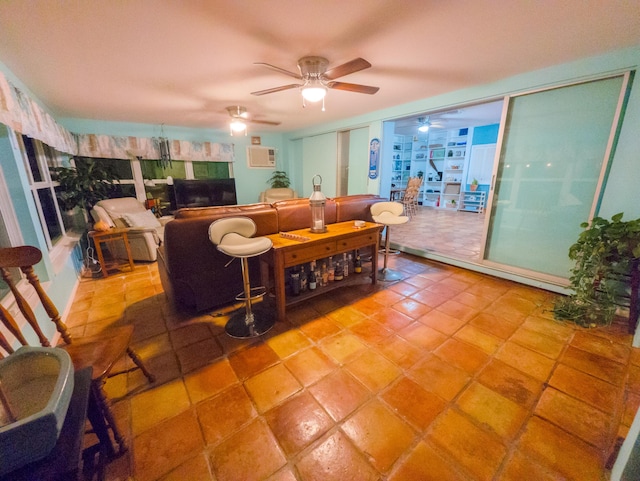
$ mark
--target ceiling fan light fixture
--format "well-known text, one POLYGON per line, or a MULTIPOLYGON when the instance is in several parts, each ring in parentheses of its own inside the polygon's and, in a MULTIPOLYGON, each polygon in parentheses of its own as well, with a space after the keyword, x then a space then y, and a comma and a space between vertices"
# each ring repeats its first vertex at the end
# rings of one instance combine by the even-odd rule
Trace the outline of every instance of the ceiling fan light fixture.
POLYGON ((247 126, 242 120, 236 118, 232 120, 230 124, 231 133, 232 137, 235 131, 235 133, 240 133, 244 131, 246 136, 246 132, 247 126))
POLYGON ((419 124, 418 131, 424 133, 428 132, 429 128, 430 128, 431 124, 429 117, 419 117, 418 120, 419 124))
POLYGON ((324 99, 326 94, 327 90, 326 88, 317 84, 312 84, 311 86, 307 86, 302 88, 302 95, 305 100, 309 102, 317 102, 324 99))

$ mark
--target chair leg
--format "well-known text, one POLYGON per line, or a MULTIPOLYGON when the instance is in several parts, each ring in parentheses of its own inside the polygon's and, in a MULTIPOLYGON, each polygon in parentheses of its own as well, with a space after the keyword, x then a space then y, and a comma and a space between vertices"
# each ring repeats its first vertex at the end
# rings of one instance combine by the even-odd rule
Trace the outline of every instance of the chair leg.
POLYGON ((256 316, 253 311, 251 290, 249 274, 248 259, 244 257, 241 260, 244 290, 245 312, 238 312, 231 317, 225 326, 225 330, 229 336, 240 339, 257 337, 264 334, 272 328, 275 323, 275 319, 273 315, 270 311, 262 311, 256 316))
POLYGON ((400 280, 404 277, 398 272, 387 268, 389 251, 390 241, 389 227, 387 224, 386 229, 385 240, 385 244, 384 261, 383 268, 378 271, 378 280, 385 281, 395 281, 400 280))
POLYGON ((92 425, 102 443, 107 443, 107 449, 109 453, 118 456, 126 452, 128 449, 126 442, 119 429, 107 398, 103 388, 104 379, 96 379, 92 381, 91 391, 94 398, 98 413, 94 414, 94 421, 92 425), (108 436, 108 429, 111 429, 115 443, 119 446, 116 452, 113 447, 108 436))
POLYGON ((146 367, 135 351, 129 347, 127 349, 127 353, 134 363, 143 373, 150 383, 154 383, 156 379, 154 375, 148 371, 146 367))

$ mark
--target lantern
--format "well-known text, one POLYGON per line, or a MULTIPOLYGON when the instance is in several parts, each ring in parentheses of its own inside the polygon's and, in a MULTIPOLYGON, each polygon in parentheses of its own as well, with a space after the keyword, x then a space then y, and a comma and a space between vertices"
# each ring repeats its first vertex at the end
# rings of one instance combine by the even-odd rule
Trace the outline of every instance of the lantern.
POLYGON ((326 196, 320 191, 322 180, 321 175, 315 175, 312 180, 313 190, 309 200, 311 212, 311 227, 310 231, 314 233, 323 233, 327 231, 325 224, 325 210, 326 196), (316 178, 318 178, 320 182, 316 183, 316 178))

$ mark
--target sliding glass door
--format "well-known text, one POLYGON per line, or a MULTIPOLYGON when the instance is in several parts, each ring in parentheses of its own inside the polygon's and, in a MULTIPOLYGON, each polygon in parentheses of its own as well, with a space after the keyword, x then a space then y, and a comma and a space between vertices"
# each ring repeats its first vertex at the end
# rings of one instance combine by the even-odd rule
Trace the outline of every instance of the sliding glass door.
POLYGON ((580 225, 595 213, 613 143, 628 82, 628 74, 512 97, 503 121, 502 140, 498 165, 494 169, 495 180, 484 250, 486 263, 512 267, 520 271, 537 273, 549 279, 567 278, 571 265, 567 255, 569 247, 574 243, 581 230, 580 225))

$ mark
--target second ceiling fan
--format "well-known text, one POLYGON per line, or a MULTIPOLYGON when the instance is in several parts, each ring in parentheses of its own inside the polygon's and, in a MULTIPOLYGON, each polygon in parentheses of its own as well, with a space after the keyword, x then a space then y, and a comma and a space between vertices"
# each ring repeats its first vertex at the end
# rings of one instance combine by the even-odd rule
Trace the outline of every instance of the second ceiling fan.
POLYGON ((312 102, 323 100, 328 88, 366 94, 375 94, 380 88, 371 86, 336 81, 335 79, 372 67, 370 63, 364 59, 358 58, 328 70, 329 61, 325 57, 313 56, 307 56, 299 59, 297 64, 300 73, 292 72, 270 64, 260 62, 256 63, 299 80, 303 82, 257 91, 250 94, 258 96, 295 88, 301 88, 303 99, 312 102))

